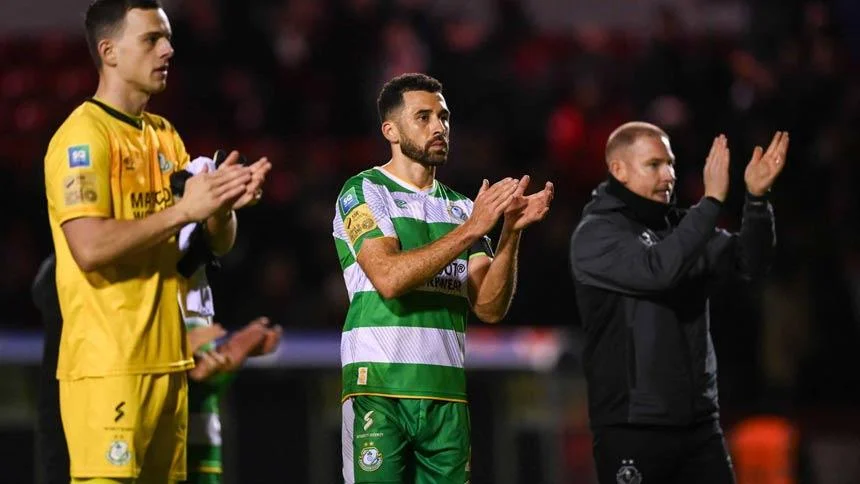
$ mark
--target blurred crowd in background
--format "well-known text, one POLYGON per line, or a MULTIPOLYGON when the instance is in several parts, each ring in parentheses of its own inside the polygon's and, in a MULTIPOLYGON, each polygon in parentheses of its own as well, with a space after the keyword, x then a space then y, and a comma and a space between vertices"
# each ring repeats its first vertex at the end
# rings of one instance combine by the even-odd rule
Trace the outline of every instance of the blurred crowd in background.
MULTIPOLYGON (((419 0, 270 0, 249 2, 188 0, 168 4, 176 53, 171 62, 167 91, 152 99, 149 110, 166 116, 180 131, 192 156, 210 154, 219 148, 236 148, 252 159, 267 155, 274 165, 261 204, 241 214, 238 247, 211 273, 219 318, 226 327, 238 327, 257 315, 267 315, 287 329, 339 330, 348 302, 331 235, 335 200, 342 183, 355 172, 387 162, 390 150, 380 134, 374 99, 384 81, 403 72, 425 72, 441 80, 452 115, 452 154, 438 178, 473 198, 482 180, 531 174, 536 189, 549 179, 556 184, 556 197, 548 219, 526 232, 521 251, 519 292, 504 325, 562 327, 577 333, 579 325, 568 266, 568 241, 591 190, 606 177, 603 153, 606 137, 618 124, 635 118, 654 122, 670 133, 677 160, 679 204, 693 204, 702 194, 701 172, 712 137, 725 132, 731 146, 733 182, 722 225, 738 229, 743 198, 743 170, 755 144, 767 143, 777 128, 791 132, 788 166, 773 191, 779 247, 770 277, 755 286, 729 280, 712 301, 712 328, 720 362, 722 403, 729 411, 777 401, 839 405, 860 402, 860 371, 855 355, 860 335, 860 198, 855 190, 860 168, 860 6, 852 2, 751 0, 745 25, 737 33, 690 27, 671 6, 651 10, 647 36, 601 26, 551 31, 537 27, 520 0, 491 0, 471 9, 472 2, 435 2, 419 0)), ((97 77, 81 33, 0 36, 0 173, 4 211, 0 242, 0 330, 37 330, 39 318, 29 301, 29 284, 41 260, 51 251, 41 164, 50 136, 70 111, 95 90, 97 77)))

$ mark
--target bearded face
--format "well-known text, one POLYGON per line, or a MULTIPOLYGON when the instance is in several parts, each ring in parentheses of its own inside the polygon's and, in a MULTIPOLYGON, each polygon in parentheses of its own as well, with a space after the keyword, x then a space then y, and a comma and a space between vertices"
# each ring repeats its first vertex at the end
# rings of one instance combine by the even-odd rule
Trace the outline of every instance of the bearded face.
POLYGON ((428 167, 435 167, 444 165, 447 160, 449 150, 450 122, 450 115, 444 98, 441 93, 422 91, 408 91, 403 94, 403 106, 395 119, 391 121, 396 127, 397 140, 401 153, 418 163, 428 167))
POLYGON ((447 161, 449 149, 449 143, 446 137, 440 135, 429 140, 422 145, 406 136, 402 136, 400 142, 400 148, 402 153, 408 157, 421 164, 428 167, 436 167, 444 165, 447 161))

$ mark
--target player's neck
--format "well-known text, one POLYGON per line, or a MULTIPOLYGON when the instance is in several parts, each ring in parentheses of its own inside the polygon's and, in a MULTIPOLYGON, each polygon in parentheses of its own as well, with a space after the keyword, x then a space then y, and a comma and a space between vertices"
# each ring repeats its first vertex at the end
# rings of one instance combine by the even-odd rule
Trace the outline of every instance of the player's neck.
POLYGON ((143 112, 150 97, 150 95, 141 91, 133 89, 120 80, 111 81, 102 76, 99 82, 95 97, 128 115, 135 116, 140 116, 143 112))
POLYGON ((427 166, 405 157, 406 156, 395 156, 388 162, 382 168, 396 177, 413 185, 420 190, 425 190, 429 188, 433 185, 435 178, 436 167, 427 166))

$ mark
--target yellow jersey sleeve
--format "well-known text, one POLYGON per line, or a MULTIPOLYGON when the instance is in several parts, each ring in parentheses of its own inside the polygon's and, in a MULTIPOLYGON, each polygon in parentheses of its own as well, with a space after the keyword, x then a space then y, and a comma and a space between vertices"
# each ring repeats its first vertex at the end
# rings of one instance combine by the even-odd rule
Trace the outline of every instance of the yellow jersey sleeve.
POLYGON ((174 143, 175 151, 177 158, 177 170, 184 170, 190 161, 190 156, 178 132, 174 127, 171 132, 174 139, 174 143))
POLYGON ((45 160, 45 182, 49 209, 53 210, 58 224, 80 217, 108 217, 112 216, 111 191, 111 149, 109 135, 99 127, 95 121, 84 118, 79 118, 73 122, 69 122, 60 129, 51 142, 45 160))

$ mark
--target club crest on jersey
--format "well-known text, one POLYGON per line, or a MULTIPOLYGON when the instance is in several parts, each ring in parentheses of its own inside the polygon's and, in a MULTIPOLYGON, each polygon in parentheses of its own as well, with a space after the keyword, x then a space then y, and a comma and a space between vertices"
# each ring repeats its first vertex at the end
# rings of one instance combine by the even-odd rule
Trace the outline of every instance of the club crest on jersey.
POLYGON ((464 210, 459 206, 452 203, 449 203, 448 207, 448 211, 451 216, 456 220, 465 221, 467 220, 467 216, 464 210))
POLYGON ((91 165, 89 145, 77 145, 69 147, 67 151, 69 167, 73 168, 90 167, 91 165))
POLYGON ((169 171, 173 168, 173 163, 168 160, 163 154, 159 152, 158 155, 159 167, 162 172, 165 173, 169 171))
POLYGON ((120 439, 112 441, 106 455, 107 460, 112 464, 118 466, 125 465, 130 461, 131 455, 128 443, 123 440, 120 439))
POLYGON ((361 469, 367 472, 372 472, 377 470, 381 467, 383 460, 383 455, 377 448, 373 446, 373 442, 368 442, 362 450, 359 457, 359 465, 361 469))
POLYGON ((355 187, 352 187, 344 193, 339 199, 339 203, 341 211, 344 216, 348 214, 352 209, 359 205, 359 200, 356 192, 355 187))

